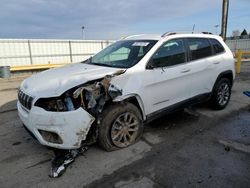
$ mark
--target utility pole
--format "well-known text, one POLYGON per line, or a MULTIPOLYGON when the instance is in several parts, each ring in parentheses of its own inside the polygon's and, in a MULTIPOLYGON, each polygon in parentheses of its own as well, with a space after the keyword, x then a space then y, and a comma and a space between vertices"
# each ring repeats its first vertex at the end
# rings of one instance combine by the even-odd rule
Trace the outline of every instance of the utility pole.
POLYGON ((226 39, 227 28, 228 14, 229 4, 229 0, 223 0, 222 11, 222 16, 221 31, 221 36, 225 42, 226 39))

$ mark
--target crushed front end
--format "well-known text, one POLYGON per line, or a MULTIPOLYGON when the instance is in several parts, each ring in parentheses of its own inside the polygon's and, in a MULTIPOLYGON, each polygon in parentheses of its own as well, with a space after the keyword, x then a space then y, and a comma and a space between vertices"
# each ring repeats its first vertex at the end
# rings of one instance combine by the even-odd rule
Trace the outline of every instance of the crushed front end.
POLYGON ((67 91, 60 96, 47 98, 36 98, 31 95, 23 88, 19 88, 17 107, 19 116, 24 125, 37 139, 41 144, 50 147, 60 149, 75 149, 80 148, 86 139, 92 140, 89 142, 95 142, 98 135, 96 127, 101 117, 101 113, 105 104, 122 94, 122 90, 117 86, 111 84, 112 77, 124 73, 121 71, 112 75, 108 75, 101 79, 89 82, 71 89, 67 91))
MULTIPOLYGON (((19 99, 17 103, 18 113, 20 118, 24 125, 37 139, 41 144, 50 147, 61 149, 69 149, 80 148, 82 140, 85 140, 92 123, 94 122, 95 118, 90 114, 82 108, 77 109, 68 111, 52 111, 47 111, 53 107, 44 108, 41 106, 37 106, 40 99, 36 102, 29 106, 25 104, 27 99, 22 99, 20 95, 24 95, 29 96, 28 94, 24 94, 23 90, 19 90, 19 99)), ((54 103, 50 101, 49 103, 54 103)), ((57 103, 61 104, 60 102, 57 103)))

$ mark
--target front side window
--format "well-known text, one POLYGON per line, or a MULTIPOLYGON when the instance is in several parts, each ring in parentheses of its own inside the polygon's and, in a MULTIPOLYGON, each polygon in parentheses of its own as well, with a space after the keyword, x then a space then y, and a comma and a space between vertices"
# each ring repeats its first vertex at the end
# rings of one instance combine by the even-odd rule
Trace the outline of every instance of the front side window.
POLYGON ((216 54, 221 53, 225 51, 224 47, 222 45, 218 40, 214 39, 210 39, 210 41, 213 47, 215 55, 216 54))
POLYGON ((212 55, 212 50, 209 42, 208 39, 202 38, 188 38, 187 41, 187 45, 189 49, 190 53, 190 60, 195 60, 207 57, 212 55))
POLYGON ((133 66, 139 62, 151 48, 155 45, 157 41, 155 40, 123 40, 114 43, 103 50, 97 54, 87 61, 87 63, 96 65, 112 67, 121 68, 129 68, 133 66))
POLYGON ((186 62, 186 56, 184 43, 182 39, 174 39, 169 41, 168 41, 161 46, 152 57, 152 62, 154 67, 162 67, 171 66, 179 64, 186 62))

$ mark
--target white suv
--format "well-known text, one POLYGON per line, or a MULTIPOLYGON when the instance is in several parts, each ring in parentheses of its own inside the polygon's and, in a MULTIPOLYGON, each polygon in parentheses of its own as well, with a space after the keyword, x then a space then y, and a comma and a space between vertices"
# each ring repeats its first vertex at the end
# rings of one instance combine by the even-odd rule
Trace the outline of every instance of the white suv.
POLYGON ((143 124, 171 111, 193 104, 209 100, 211 105, 217 109, 224 109, 230 100, 231 89, 235 75, 234 59, 230 50, 219 36, 208 34, 188 34, 166 33, 162 35, 134 35, 114 43, 84 62, 72 64, 66 66, 45 71, 24 80, 19 89, 17 106, 20 118, 27 129, 38 139, 41 144, 54 148, 65 149, 75 149, 97 141, 105 149, 109 151, 126 147, 136 142, 142 134, 143 124))

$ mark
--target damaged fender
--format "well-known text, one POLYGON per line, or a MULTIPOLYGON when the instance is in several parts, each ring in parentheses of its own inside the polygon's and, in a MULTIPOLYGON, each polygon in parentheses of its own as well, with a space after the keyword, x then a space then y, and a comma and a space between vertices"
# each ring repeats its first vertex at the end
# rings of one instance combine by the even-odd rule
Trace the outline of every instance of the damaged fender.
POLYGON ((85 108, 91 114, 97 118, 102 111, 104 106, 107 101, 115 99, 117 97, 122 95, 122 89, 117 85, 113 85, 111 82, 112 78, 117 75, 124 73, 124 71, 120 71, 112 75, 106 75, 101 81, 97 81, 94 83, 89 85, 85 85, 81 87, 80 87, 74 91, 73 96, 74 99, 80 98, 81 103, 81 107, 85 108))
POLYGON ((137 101, 139 105, 141 112, 142 112, 143 120, 146 120, 146 116, 144 107, 141 97, 137 94, 133 93, 135 94, 123 95, 125 96, 119 96, 112 101, 117 102, 119 102, 127 100, 129 101, 130 98, 136 98, 137 101))

